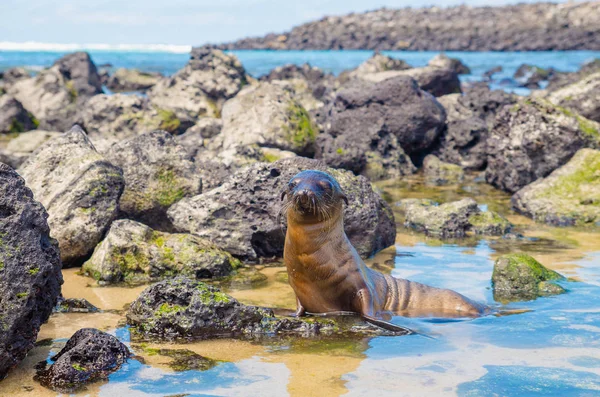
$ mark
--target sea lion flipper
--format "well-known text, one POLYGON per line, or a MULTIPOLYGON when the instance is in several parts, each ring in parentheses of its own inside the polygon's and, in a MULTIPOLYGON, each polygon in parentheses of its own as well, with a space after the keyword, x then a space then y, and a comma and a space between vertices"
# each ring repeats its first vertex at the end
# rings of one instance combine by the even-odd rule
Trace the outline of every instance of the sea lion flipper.
POLYGON ((297 309, 294 315, 296 317, 300 317, 304 316, 306 312, 298 297, 296 297, 297 307, 297 309))
POLYGON ((365 321, 378 327, 386 330, 391 331, 399 335, 405 335, 415 333, 411 329, 401 326, 393 324, 389 322, 367 315, 362 315, 365 321))

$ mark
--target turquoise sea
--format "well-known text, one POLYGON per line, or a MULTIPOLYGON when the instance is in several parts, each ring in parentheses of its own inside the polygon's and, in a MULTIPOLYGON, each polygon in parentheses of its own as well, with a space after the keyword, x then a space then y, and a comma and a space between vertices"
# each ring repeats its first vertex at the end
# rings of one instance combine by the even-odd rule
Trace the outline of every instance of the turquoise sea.
MULTIPOLYGON (((465 81, 479 81, 484 72, 497 66, 502 66, 503 71, 494 76, 493 88, 503 88, 526 94, 527 90, 513 88, 506 79, 510 79, 521 64, 526 63, 545 68, 551 67, 561 71, 576 71, 584 62, 600 57, 600 51, 581 51, 549 52, 446 52, 448 56, 461 59, 472 71, 471 75, 460 76, 465 81)), ((242 50, 233 52, 241 61, 248 72, 255 77, 260 77, 276 67, 287 64, 302 64, 307 62, 328 72, 338 74, 347 69, 355 68, 372 55, 373 51, 285 51, 242 50)), ((101 50, 93 49, 89 52, 97 66, 112 69, 121 67, 136 68, 146 71, 160 72, 166 75, 172 74, 185 65, 189 57, 189 52, 150 51, 111 49, 101 50)), ((48 50, 42 51, 0 50, 0 70, 22 65, 34 72, 50 65, 69 51, 48 50)), ((389 51, 383 53, 392 57, 402 59, 415 67, 423 66, 439 52, 432 51, 421 52, 409 51, 389 51)))

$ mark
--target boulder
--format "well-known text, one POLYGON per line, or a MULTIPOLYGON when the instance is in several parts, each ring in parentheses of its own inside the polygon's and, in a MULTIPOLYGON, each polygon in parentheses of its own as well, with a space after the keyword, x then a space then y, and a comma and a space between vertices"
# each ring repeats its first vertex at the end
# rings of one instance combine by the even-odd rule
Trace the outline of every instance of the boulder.
POLYGON ((592 224, 600 225, 600 151, 589 149, 580 149, 569 162, 556 170, 546 177, 526 186, 513 195, 511 202, 516 210, 538 221, 560 226, 582 224, 592 224))
POLYGON ((492 276, 492 283, 495 300, 503 303, 507 303, 513 301, 522 301, 533 300, 541 296, 555 295, 567 292, 560 286, 554 282, 565 278, 558 273, 546 268, 532 257, 521 253, 504 255, 497 259, 494 265, 492 276))
POLYGON ((48 141, 34 152, 20 168, 19 173, 24 178, 36 197, 48 211, 51 235, 59 241, 61 258, 64 265, 75 265, 91 253, 94 248, 101 240, 108 227, 118 214, 118 201, 124 186, 122 171, 107 161, 97 152, 85 133, 82 129, 75 125, 70 131, 48 141))
POLYGON ((251 260, 282 255, 285 234, 284 215, 280 213, 280 195, 291 178, 302 170, 315 169, 327 172, 336 178, 349 199, 349 205, 345 208, 344 217, 345 232, 361 256, 367 257, 393 244, 395 240, 395 226, 393 214, 387 203, 375 192, 367 179, 360 176, 355 176, 350 172, 330 168, 320 161, 297 157, 277 161, 273 163, 257 163, 235 173, 224 183, 215 189, 194 197, 181 200, 169 209, 168 214, 176 228, 180 231, 192 233, 211 240, 219 247, 239 257, 251 260))
POLYGON ((154 72, 146 72, 134 69, 119 68, 109 77, 105 84, 112 92, 145 91, 149 89, 153 86, 163 77, 160 73, 154 72))
POLYGON ((221 108, 224 101, 235 96, 249 80, 242 65, 234 55, 226 54, 218 50, 212 50, 204 48, 193 48, 191 55, 191 59, 185 67, 173 75, 162 79, 147 92, 152 103, 160 108, 173 111, 179 119, 195 122, 198 117, 219 117, 221 108))
POLYGON ((460 166, 440 161, 440 159, 433 155, 429 155, 424 158, 423 165, 424 175, 427 182, 435 185, 454 184, 461 182, 464 178, 464 171, 460 166))
POLYGON ((2 72, 1 73, 1 82, 5 91, 11 85, 17 81, 25 79, 31 77, 31 76, 25 68, 19 67, 8 69, 2 72))
POLYGON ((465 237, 467 232, 470 228, 469 217, 480 212, 476 202, 469 198, 454 202, 437 205, 434 201, 423 199, 407 199, 401 200, 399 204, 405 212, 405 226, 427 234, 431 236, 443 238, 458 238, 465 237))
POLYGON ((477 235, 498 236, 503 236, 510 232, 513 226, 507 219, 495 212, 491 211, 483 211, 474 214, 469 217, 468 221, 470 225, 470 230, 477 235))
POLYGON ((453 71, 458 75, 463 74, 471 74, 471 70, 464 64, 462 63, 460 59, 452 58, 449 57, 443 53, 440 53, 437 55, 428 62, 429 66, 435 67, 443 69, 449 69, 453 71))
POLYGON ((447 69, 431 66, 423 67, 397 71, 389 71, 365 74, 358 76, 362 79, 372 82, 381 82, 388 79, 400 76, 407 76, 412 78, 417 81, 419 87, 423 90, 428 92, 437 97, 449 94, 462 92, 458 74, 451 69, 447 69))
POLYGON ((109 231, 103 241, 96 248, 91 258, 83 264, 82 271, 103 284, 123 282, 137 284, 181 274, 191 278, 204 279, 222 277, 228 275, 240 263, 229 254, 215 247, 211 242, 189 234, 172 234, 155 231, 143 224, 130 220, 118 220, 113 222, 109 231))
POLYGON ((171 111, 154 106, 145 98, 132 95, 119 94, 109 95, 102 94, 91 98, 79 112, 77 120, 86 130, 93 141, 106 139, 113 143, 146 132, 158 129, 164 130, 175 134, 183 132, 192 125, 181 120, 171 111))
POLYGON ((16 98, 23 106, 30 113, 38 120, 42 128, 52 130, 65 130, 71 127, 74 122, 77 108, 82 106, 90 97, 102 92, 100 80, 95 66, 87 53, 80 52, 67 55, 57 60, 53 66, 40 72, 36 76, 17 81, 8 88, 8 93, 16 98))
POLYGON ((318 68, 306 63, 300 66, 293 64, 289 64, 275 68, 267 75, 263 76, 258 80, 267 82, 282 81, 294 81, 298 85, 300 81, 306 82, 306 91, 310 93, 315 100, 328 102, 328 98, 336 86, 335 76, 329 73, 324 72, 318 68))
POLYGON ((27 132, 21 133, 15 138, 9 141, 5 149, 5 153, 16 159, 18 168, 34 151, 48 140, 61 134, 60 132, 40 130, 35 130, 27 132))
POLYGON ((577 82, 552 92, 546 98, 554 104, 572 111, 581 115, 588 119, 600 122, 600 71, 590 75, 577 82))
POLYGON ((253 338, 280 335, 294 335, 306 337, 313 337, 321 335, 345 334, 347 338, 350 333, 366 335, 396 335, 409 334, 409 330, 393 333, 361 322, 359 326, 351 323, 357 319, 351 316, 350 327, 347 321, 335 321, 329 318, 286 318, 276 317, 271 309, 267 309, 244 305, 213 287, 198 281, 180 277, 160 282, 149 287, 132 303, 127 314, 127 323, 133 326, 132 335, 134 339, 173 339, 177 338, 200 339, 231 337, 248 337, 253 338))
POLYGON ((59 71, 69 82, 69 88, 74 90, 77 97, 90 97, 97 94, 102 93, 102 84, 95 65, 87 52, 75 52, 64 56, 57 60, 54 65, 59 71))
POLYGON ((105 154, 108 161, 122 169, 125 180, 125 188, 119 202, 120 209, 126 217, 142 222, 151 227, 167 231, 173 229, 166 214, 167 209, 176 202, 185 197, 197 195, 202 192, 202 182, 196 171, 195 165, 184 148, 166 131, 156 130, 113 145, 105 154))
POLYGON ((221 119, 208 117, 204 117, 199 119, 195 125, 191 127, 183 134, 175 136, 175 138, 180 145, 185 148, 191 158, 196 159, 207 147, 211 140, 221 133, 223 123, 221 119))
MULTIPOLYGON (((293 98, 289 92, 278 86, 270 83, 263 82, 246 88, 235 97, 226 102, 222 110, 223 127, 220 135, 216 138, 213 146, 214 150, 221 151, 227 153, 236 152, 238 147, 246 147, 250 145, 256 145, 263 147, 276 148, 304 155, 313 155, 315 138, 318 132, 307 111, 293 98)), ((218 154, 222 157, 227 154, 218 154)))
POLYGON ((361 64, 355 69, 341 73, 338 79, 342 84, 350 80, 369 74, 391 71, 400 71, 413 68, 409 64, 402 60, 389 57, 378 52, 376 52, 368 59, 361 64))
POLYGON ((25 158, 18 156, 17 156, 2 149, 0 149, 0 163, 3 163, 14 169, 17 169, 25 160, 25 158))
POLYGON ((600 58, 597 58, 583 64, 579 70, 575 72, 554 72, 550 78, 549 84, 546 88, 547 91, 551 92, 567 86, 582 80, 583 79, 592 74, 600 72, 600 58))
POLYGON ((0 95, 0 134, 19 133, 37 128, 37 120, 30 114, 27 111, 20 102, 10 95, 0 95))
POLYGON ((494 75, 503 71, 503 67, 501 66, 496 66, 488 70, 483 73, 482 77, 484 81, 490 81, 492 80, 494 75))
POLYGON ((356 81, 346 88, 338 92, 329 115, 325 133, 318 136, 316 157, 337 168, 343 168, 372 177, 395 177, 412 173, 415 169, 407 154, 418 158, 420 154, 429 150, 443 130, 446 116, 443 107, 430 95, 421 90, 413 79, 403 76, 393 78, 377 83, 370 83, 363 81, 356 81), (378 175, 378 170, 384 171, 378 175))
POLYGON ((16 366, 34 346, 40 327, 49 317, 60 293, 62 278, 58 244, 49 235, 50 231, 47 221, 48 215, 42 205, 34 199, 31 191, 20 176, 7 165, 0 163, 0 379, 4 378, 10 369, 16 366))
POLYGON ((446 95, 438 98, 439 102, 444 106, 447 114, 447 122, 446 129, 442 135, 435 153, 443 161, 459 165, 466 169, 480 170, 484 169, 487 163, 487 141, 489 134, 489 129, 493 127, 496 113, 504 105, 516 103, 516 97, 501 90, 490 91, 487 85, 476 85, 468 88, 463 95, 457 94, 446 95))
POLYGON ((538 179, 546 176, 565 163, 582 147, 600 147, 600 124, 586 119, 541 99, 527 98, 512 106, 506 106, 498 115, 488 141, 488 166, 486 172, 486 181, 499 188, 513 193, 538 179))
POLYGON ((552 76, 553 72, 553 69, 545 69, 532 65, 526 64, 522 64, 516 71, 512 78, 519 84, 524 87, 535 89, 540 88, 540 82, 549 80, 552 76))
POLYGON ((101 311, 88 301, 86 299, 68 298, 59 297, 56 305, 53 309, 53 313, 96 313, 101 311))
POLYGON ((109 375, 119 369, 131 356, 129 349, 114 336, 92 328, 83 328, 76 332, 67 342, 63 349, 50 359, 55 362, 46 369, 46 362, 42 362, 42 367, 38 368, 36 378, 43 386, 62 393, 70 393, 80 389, 87 384, 95 381, 108 379, 109 375))

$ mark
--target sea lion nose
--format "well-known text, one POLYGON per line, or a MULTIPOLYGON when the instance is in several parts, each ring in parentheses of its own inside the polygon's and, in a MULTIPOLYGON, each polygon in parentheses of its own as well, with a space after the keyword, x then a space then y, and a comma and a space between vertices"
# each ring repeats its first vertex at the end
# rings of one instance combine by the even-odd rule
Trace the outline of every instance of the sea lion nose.
POLYGON ((299 202, 303 205, 307 205, 309 204, 311 199, 312 193, 310 190, 306 189, 299 191, 297 194, 299 202))

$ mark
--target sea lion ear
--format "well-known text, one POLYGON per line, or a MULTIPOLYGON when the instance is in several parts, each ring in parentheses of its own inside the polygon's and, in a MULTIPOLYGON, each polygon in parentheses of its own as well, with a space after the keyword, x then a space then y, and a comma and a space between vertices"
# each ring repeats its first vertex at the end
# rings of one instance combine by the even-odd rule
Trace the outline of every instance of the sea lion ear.
POLYGON ((287 190, 284 190, 281 194, 281 201, 283 201, 284 200, 286 195, 287 195, 287 190))

